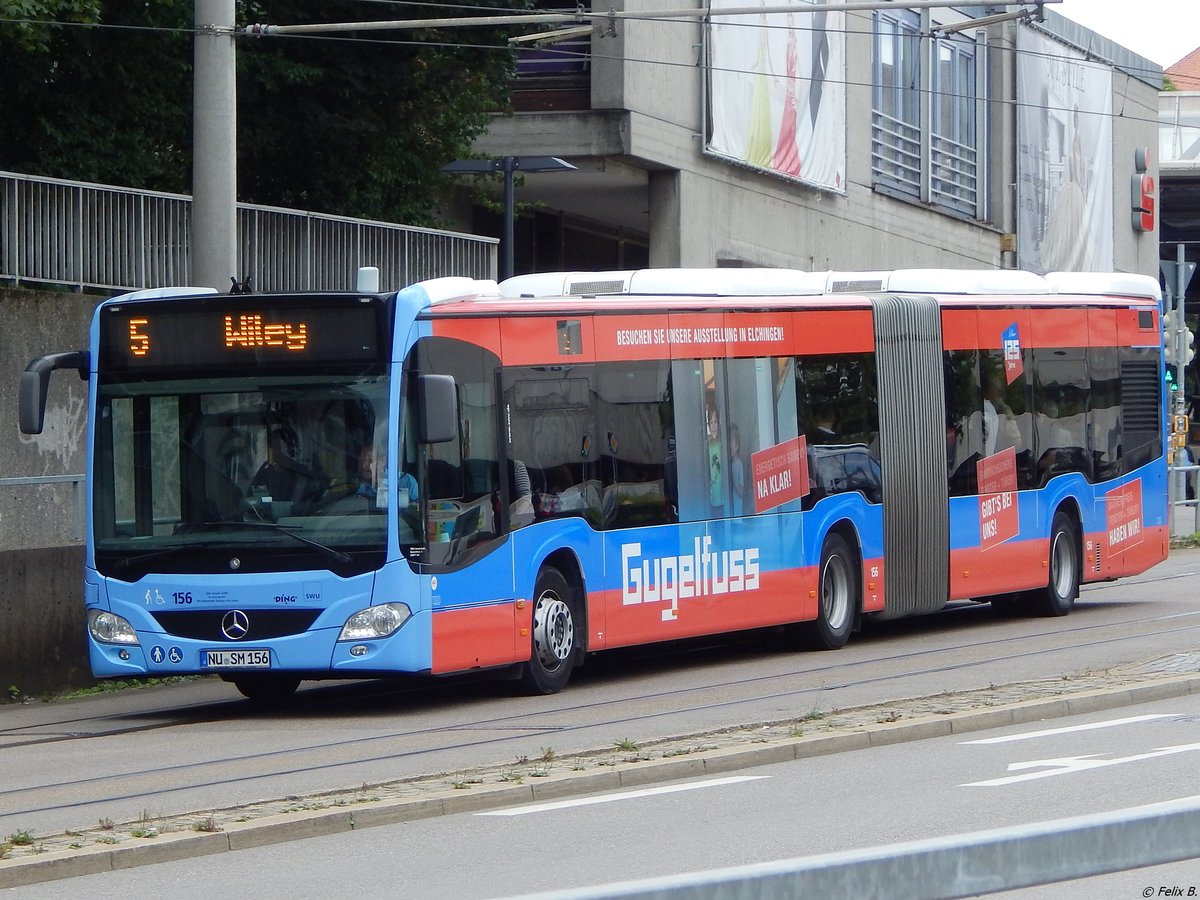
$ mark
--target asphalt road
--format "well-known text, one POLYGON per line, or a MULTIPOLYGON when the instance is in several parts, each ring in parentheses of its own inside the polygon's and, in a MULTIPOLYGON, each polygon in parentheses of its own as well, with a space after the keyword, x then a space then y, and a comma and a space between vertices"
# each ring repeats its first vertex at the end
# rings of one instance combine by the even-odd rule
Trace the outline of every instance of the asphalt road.
MULTIPOLYGON (((1118 710, 860 750, 754 768, 727 775, 429 819, 75 879, 25 889, 21 895, 33 898, 77 895, 97 898, 192 893, 202 885, 254 896, 328 897, 341 895, 466 900, 548 892, 862 848, 1125 809, 1197 794, 1196 764, 1200 753, 1200 693, 1118 710)), ((1131 898, 1165 887, 1200 891, 1200 861, 1191 861, 1013 892, 999 896, 1047 900, 1084 897, 1131 898)))
POLYGON ((266 798, 306 795, 440 772, 458 772, 551 753, 560 760, 625 741, 641 742, 761 722, 800 721, 836 710, 1080 672, 1100 672, 1143 661, 1193 655, 1200 647, 1200 611, 1195 604, 1194 577, 1200 570, 1200 551, 1182 551, 1149 573, 1114 584, 1087 587, 1073 614, 1063 619, 1003 619, 984 606, 959 603, 936 615, 871 626, 836 653, 780 651, 762 634, 604 654, 589 662, 564 693, 550 697, 514 697, 507 683, 485 680, 317 685, 303 689, 294 708, 267 712, 239 699, 231 686, 206 680, 56 703, 0 707, 0 740, 6 771, 0 786, 0 834, 46 834, 93 825, 101 819, 123 822, 158 819, 196 810, 232 807, 266 798))

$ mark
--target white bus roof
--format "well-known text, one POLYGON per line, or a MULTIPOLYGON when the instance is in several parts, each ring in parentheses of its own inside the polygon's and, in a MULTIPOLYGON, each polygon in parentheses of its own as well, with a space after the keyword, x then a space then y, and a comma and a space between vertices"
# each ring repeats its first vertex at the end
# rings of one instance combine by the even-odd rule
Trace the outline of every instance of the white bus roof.
POLYGON ((671 268, 655 269, 640 270, 548 273, 516 276, 501 282, 500 290, 507 297, 548 297, 594 295, 672 295, 727 296, 817 295, 825 292, 825 275, 790 269, 753 268, 717 268, 707 269, 671 268))
POLYGON ((902 269, 890 271, 852 272, 832 271, 827 273, 827 291, 831 293, 889 293, 982 295, 987 294, 1054 294, 1054 289, 1045 279, 1029 271, 993 269, 902 269))
POLYGON ((1059 294, 1094 294, 1143 297, 1161 301, 1161 289, 1157 279, 1146 275, 1123 273, 1080 272, 1052 272, 1045 276, 1046 281, 1053 286, 1059 294))
POLYGON ((495 281, 487 279, 474 279, 463 276, 447 276, 418 282, 411 287, 422 289, 430 305, 457 300, 468 300, 481 297, 495 298, 500 296, 500 289, 495 281))
POLYGON ((854 272, 848 271, 807 272, 791 269, 749 268, 667 268, 659 269, 545 273, 516 276, 499 283, 502 296, 537 298, 580 296, 631 295, 752 296, 891 293, 943 295, 1077 295, 1161 298, 1157 280, 1149 276, 1125 273, 1089 272, 1056 272, 1043 276, 1024 270, 1002 269, 909 269, 854 272))

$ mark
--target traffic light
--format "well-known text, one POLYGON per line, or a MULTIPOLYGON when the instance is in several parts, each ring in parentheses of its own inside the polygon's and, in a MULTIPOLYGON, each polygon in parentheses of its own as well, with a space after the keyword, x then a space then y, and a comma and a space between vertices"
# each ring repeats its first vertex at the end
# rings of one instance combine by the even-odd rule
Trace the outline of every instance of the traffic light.
POLYGON ((1195 333, 1184 325, 1182 329, 1183 337, 1181 342, 1177 334, 1178 328, 1176 311, 1169 310, 1162 315, 1164 354, 1166 362, 1170 365, 1176 365, 1180 363, 1187 365, 1195 358, 1195 333), (1183 356, 1181 361, 1179 348, 1182 344, 1183 356))

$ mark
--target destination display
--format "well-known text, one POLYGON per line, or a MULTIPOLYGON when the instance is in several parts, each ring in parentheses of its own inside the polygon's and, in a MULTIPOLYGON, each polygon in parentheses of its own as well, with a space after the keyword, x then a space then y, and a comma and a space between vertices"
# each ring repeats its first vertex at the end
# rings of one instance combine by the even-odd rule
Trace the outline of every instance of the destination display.
POLYGON ((222 367, 278 363, 358 363, 378 360, 385 345, 385 302, 377 298, 307 298, 251 297, 220 297, 207 302, 195 300, 121 304, 103 309, 101 319, 100 352, 103 367, 117 371, 200 368, 210 370, 222 367))

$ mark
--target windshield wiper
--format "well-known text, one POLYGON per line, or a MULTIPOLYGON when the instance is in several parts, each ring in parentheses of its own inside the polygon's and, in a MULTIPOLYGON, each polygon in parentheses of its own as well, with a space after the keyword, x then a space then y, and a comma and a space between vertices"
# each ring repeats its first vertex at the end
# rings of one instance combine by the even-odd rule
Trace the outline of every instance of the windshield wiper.
MULTIPOLYGON (((237 529, 266 529, 276 531, 317 550, 322 554, 340 564, 349 564, 353 558, 345 553, 295 533, 286 527, 276 523, 262 522, 242 522, 230 520, 208 521, 190 526, 214 530, 237 529)), ((196 549, 196 545, 189 543, 183 543, 166 548, 122 559, 115 564, 116 569, 123 570, 136 565, 182 552, 196 549)))
POLYGON ((181 544, 166 548, 141 554, 131 557, 123 558, 116 562, 114 568, 121 571, 138 564, 173 555, 183 551, 195 549, 193 545, 187 544, 181 544))
POLYGON ((317 550, 329 558, 341 564, 349 564, 353 558, 348 554, 296 533, 285 526, 269 522, 255 522, 228 520, 202 522, 202 527, 220 530, 230 528, 239 530, 244 529, 263 529, 270 530, 280 533, 317 550))

